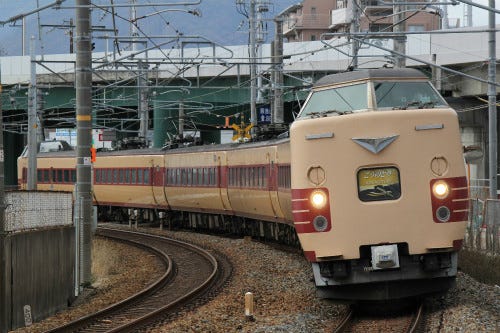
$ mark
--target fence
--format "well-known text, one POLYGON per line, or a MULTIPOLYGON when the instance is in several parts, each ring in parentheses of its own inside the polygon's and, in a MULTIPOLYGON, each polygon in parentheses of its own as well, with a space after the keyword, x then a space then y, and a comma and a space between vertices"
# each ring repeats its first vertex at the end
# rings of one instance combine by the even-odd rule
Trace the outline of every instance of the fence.
POLYGON ((6 193, 5 231, 0 249, 3 253, 4 261, 0 263, 0 286, 3 290, 0 301, 0 305, 5 307, 0 313, 0 332, 4 332, 28 325, 32 322, 38 321, 63 309, 74 299, 75 241, 75 232, 72 219, 72 194, 60 192, 40 192, 15 191, 6 193))
POLYGON ((472 198, 470 201, 470 214, 465 239, 465 247, 474 250, 486 251, 486 252, 491 253, 500 254, 500 200, 472 198))

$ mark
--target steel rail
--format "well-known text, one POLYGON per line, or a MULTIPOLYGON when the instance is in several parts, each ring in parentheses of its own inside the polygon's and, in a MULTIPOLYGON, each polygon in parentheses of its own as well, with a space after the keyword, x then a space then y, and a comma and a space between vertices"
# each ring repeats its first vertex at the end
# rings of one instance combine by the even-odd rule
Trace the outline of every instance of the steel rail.
POLYGON ((118 229, 98 227, 98 231, 101 236, 116 238, 122 241, 132 243, 137 246, 146 247, 151 251, 157 253, 160 257, 168 266, 167 271, 157 280, 152 283, 146 288, 122 301, 109 306, 95 313, 66 324, 48 331, 45 333, 86 331, 98 328, 106 332, 130 332, 135 331, 140 327, 156 321, 167 314, 170 310, 175 309, 179 306, 188 302, 211 286, 218 273, 219 269, 217 260, 206 251, 194 245, 180 241, 168 238, 145 233, 128 231, 118 229), (198 255, 209 263, 210 269, 207 273, 208 277, 202 278, 203 283, 197 284, 196 288, 192 288, 186 293, 171 300, 165 305, 159 303, 157 307, 153 303, 153 310, 144 314, 137 314, 137 317, 123 324, 120 322, 115 326, 104 327, 109 320, 103 319, 107 316, 112 316, 121 315, 126 308, 128 313, 135 313, 133 306, 139 301, 145 301, 152 296, 159 295, 170 287, 170 281, 174 281, 177 270, 172 268, 177 267, 168 254, 159 248, 161 244, 152 245, 155 241, 168 243, 170 247, 180 247, 184 250, 188 249, 198 255), (149 240, 147 246, 131 237, 147 237, 149 240), (102 327, 98 324, 99 321, 103 322, 102 327), (118 233, 121 235, 112 235, 118 233))

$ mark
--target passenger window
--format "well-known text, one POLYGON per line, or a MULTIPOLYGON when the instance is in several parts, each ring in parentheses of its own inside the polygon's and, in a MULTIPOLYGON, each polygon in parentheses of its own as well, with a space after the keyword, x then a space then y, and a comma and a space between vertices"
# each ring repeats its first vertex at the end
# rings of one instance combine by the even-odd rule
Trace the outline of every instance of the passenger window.
POLYGON ((139 184, 143 184, 144 179, 143 176, 143 169, 139 169, 137 170, 138 172, 137 183, 139 184))
MULTIPOLYGON (((209 168, 204 168, 204 185, 209 185, 209 168)), ((231 168, 230 171, 232 171, 231 168)))
POLYGON ((210 168, 210 185, 216 185, 216 179, 215 168, 210 168))

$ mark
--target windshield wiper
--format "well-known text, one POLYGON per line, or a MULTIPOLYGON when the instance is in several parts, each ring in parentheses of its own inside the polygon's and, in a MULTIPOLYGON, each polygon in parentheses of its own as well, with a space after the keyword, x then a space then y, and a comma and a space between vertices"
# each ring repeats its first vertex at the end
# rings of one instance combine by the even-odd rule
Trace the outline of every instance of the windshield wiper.
POLYGON ((428 102, 414 101, 406 103, 404 105, 396 107, 393 107, 393 110, 405 110, 409 108, 410 107, 416 107, 419 109, 430 108, 434 108, 434 107, 436 104, 436 102, 432 101, 428 102))
POLYGON ((323 111, 318 114, 321 116, 325 116, 330 113, 334 113, 339 114, 339 115, 343 113, 343 112, 336 110, 326 110, 328 111, 323 111))
POLYGON ((330 113, 336 113, 340 115, 343 112, 336 110, 325 110, 327 111, 322 111, 318 112, 316 111, 308 113, 307 115, 313 117, 311 118, 319 117, 323 117, 330 113))

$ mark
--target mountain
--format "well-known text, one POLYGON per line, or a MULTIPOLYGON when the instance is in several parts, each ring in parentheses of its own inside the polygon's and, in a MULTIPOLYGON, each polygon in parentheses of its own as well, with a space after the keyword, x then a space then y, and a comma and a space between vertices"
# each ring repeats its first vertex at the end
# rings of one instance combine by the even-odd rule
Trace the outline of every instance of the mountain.
MULTIPOLYGON (((199 36, 221 45, 236 45, 248 43, 248 21, 243 14, 247 11, 250 0, 180 0, 173 1, 163 0, 136 0, 137 23, 139 36, 199 36), (237 5, 237 2, 247 3, 246 10, 244 5, 237 5), (184 3, 199 3, 195 5, 184 5, 184 3), (174 4, 178 5, 163 6, 160 4, 174 4)), ((69 8, 75 5, 75 0, 66 0, 61 5, 61 9, 49 8, 26 17, 25 54, 29 55, 29 37, 34 36, 37 54, 69 53, 70 40, 70 20, 75 23, 75 8, 69 8)), ((104 39, 105 35, 113 36, 113 29, 117 29, 119 37, 129 36, 131 31, 130 16, 130 9, 122 6, 131 3, 131 0, 95 0, 91 2, 96 5, 92 11, 92 25, 99 29, 106 29, 106 32, 95 30, 93 34, 96 51, 104 51, 107 47, 111 49, 113 41, 104 39), (114 27, 112 17, 111 2, 115 4, 114 27)), ((0 53, 11 56, 22 55, 22 20, 11 23, 0 26, 0 53)), ((18 14, 34 12, 38 2, 40 8, 55 2, 55 0, 26 0, 20 1, 0 0, 0 21, 4 22, 18 14)), ((269 11, 264 13, 264 24, 267 28, 268 33, 267 40, 273 40, 274 26, 271 21, 277 14, 287 7, 298 2, 298 0, 268 0, 269 11)), ((166 42, 166 38, 154 38, 155 43, 166 42)), ((169 43, 163 48, 175 47, 174 43, 169 43)), ((153 46, 152 40, 148 40, 148 46, 153 46)))

